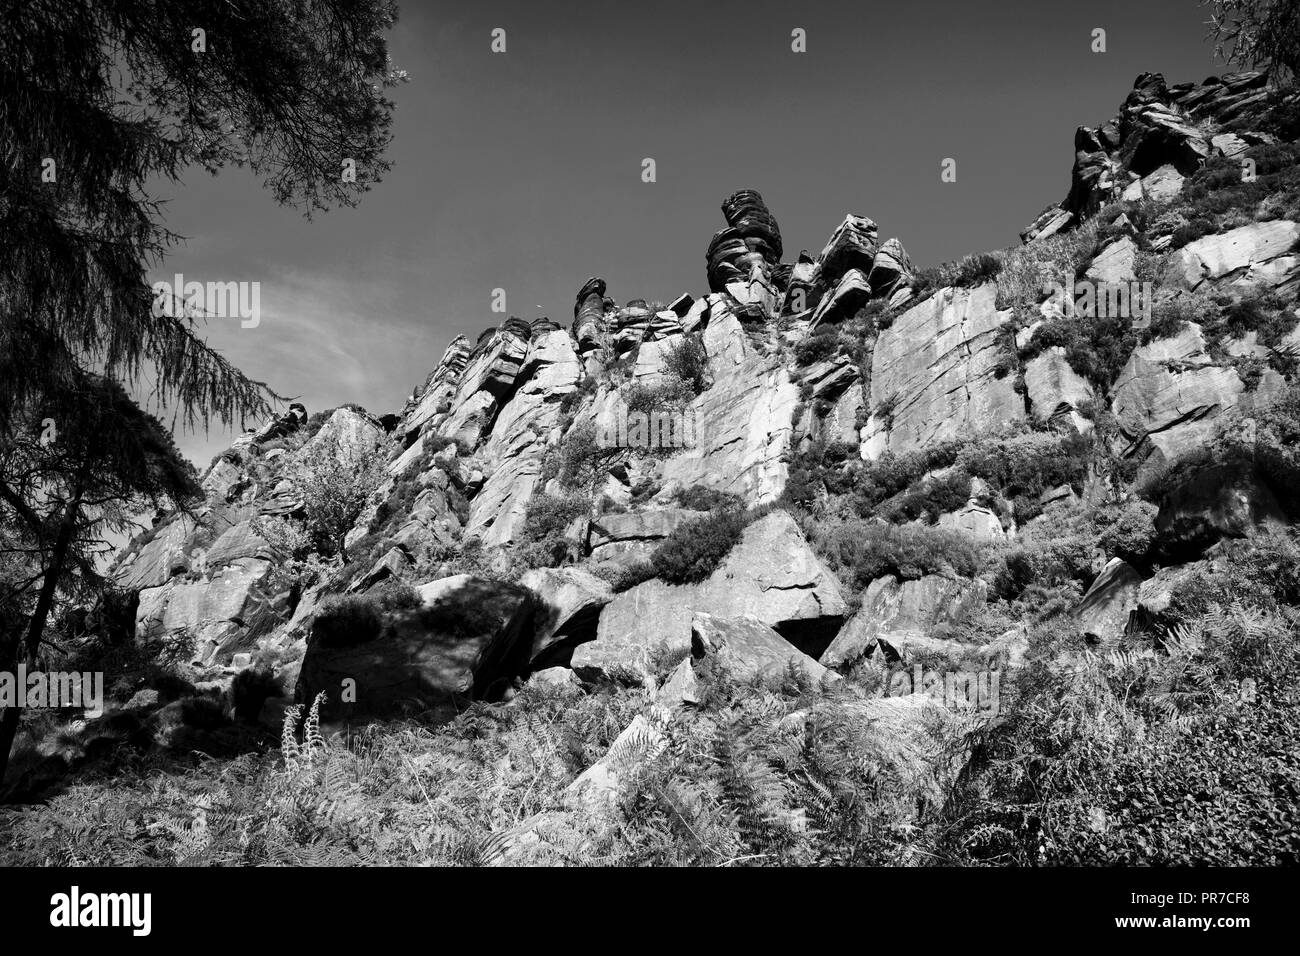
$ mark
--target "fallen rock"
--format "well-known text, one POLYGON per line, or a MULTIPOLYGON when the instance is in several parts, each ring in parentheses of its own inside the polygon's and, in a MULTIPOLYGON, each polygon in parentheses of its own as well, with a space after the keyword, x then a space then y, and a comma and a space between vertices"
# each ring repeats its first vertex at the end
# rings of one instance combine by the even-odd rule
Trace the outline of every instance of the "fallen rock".
POLYGON ((938 628, 958 624, 986 602, 987 586, 982 580, 970 580, 942 575, 928 575, 917 580, 901 581, 891 574, 872 580, 865 593, 860 609, 849 619, 819 659, 824 666, 837 668, 852 664, 871 653, 878 640, 887 640, 896 647, 907 642, 908 638, 927 638, 938 628))
POLYGON ((1081 633, 1102 643, 1111 643, 1122 637, 1128 626, 1130 614, 1137 607, 1138 595, 1142 580, 1141 575, 1122 559, 1112 558, 1096 578, 1074 611, 1081 633))
POLYGON ((614 598, 610 583, 588 572, 575 567, 533 569, 521 576, 520 583, 537 595, 538 601, 529 665, 535 668, 567 663, 566 659, 577 645, 595 639, 597 623, 601 609, 614 598))
POLYGON ((313 632, 299 675, 295 697, 300 702, 309 702, 322 690, 328 695, 322 712, 331 719, 370 716, 389 716, 422 711, 471 699, 492 699, 504 691, 509 678, 527 669, 536 599, 526 588, 458 574, 417 588, 424 604, 421 608, 393 613, 380 635, 371 641, 343 646, 328 646, 313 632))
POLYGON ((782 677, 792 665, 799 668, 813 681, 819 683, 824 679, 836 680, 838 676, 788 642, 774 630, 752 615, 735 618, 724 618, 698 610, 691 619, 692 656, 715 659, 727 673, 737 680, 746 681, 756 678, 770 679, 782 677))
POLYGON ((525 686, 534 689, 541 689, 554 693, 581 693, 582 686, 580 681, 571 669, 565 667, 557 666, 534 671, 527 680, 525 686))

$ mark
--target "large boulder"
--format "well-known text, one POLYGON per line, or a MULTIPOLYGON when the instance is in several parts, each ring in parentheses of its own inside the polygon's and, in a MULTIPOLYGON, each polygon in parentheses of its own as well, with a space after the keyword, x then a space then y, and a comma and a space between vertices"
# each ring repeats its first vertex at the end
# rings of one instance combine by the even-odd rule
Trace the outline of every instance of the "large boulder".
POLYGON ((1113 642, 1123 636, 1128 627, 1130 615, 1137 607, 1139 591, 1142 581, 1141 575, 1122 559, 1113 558, 1105 566, 1074 610, 1081 633, 1094 640, 1105 643, 1113 642))
POLYGON ((418 587, 423 606, 392 613, 378 636, 363 642, 332 647, 315 628, 301 667, 296 692, 298 701, 310 701, 322 690, 328 695, 323 711, 332 718, 381 717, 419 712, 474 699, 493 699, 505 690, 508 680, 526 669, 530 653, 536 599, 527 588, 458 574, 418 587))
POLYGON ((538 598, 530 656, 530 667, 536 668, 565 664, 575 646, 595 639, 597 622, 602 608, 614 598, 610 584, 587 571, 572 567, 532 569, 520 577, 520 584, 530 589, 538 598))
POLYGON ((884 641, 901 654, 907 646, 932 636, 941 628, 959 623, 985 603, 988 588, 983 581, 933 574, 915 580, 901 581, 891 574, 872 581, 864 593, 861 607, 847 622, 819 659, 824 666, 837 668, 849 665, 872 653, 878 642, 884 641))
POLYGON ((822 281, 828 285, 837 284, 848 271, 854 269, 859 270, 864 274, 869 273, 874 263, 878 247, 878 228, 870 218, 849 213, 833 233, 818 258, 818 271, 822 281))
POLYGON ((778 631, 803 650, 826 644, 848 611, 838 581, 810 549, 791 516, 777 510, 746 527, 741 540, 711 576, 700 584, 672 585, 656 579, 645 582, 617 596, 601 613, 596 640, 574 650, 571 666, 584 676, 639 681, 652 672, 652 658, 660 652, 668 656, 684 654, 690 649, 692 620, 697 609, 725 619, 749 614, 778 631))
POLYGON ((696 610, 691 623, 692 652, 694 656, 712 658, 733 678, 743 681, 759 678, 780 678, 792 666, 799 668, 815 682, 839 678, 817 661, 802 652, 774 630, 752 615, 735 618, 726 618, 696 610))

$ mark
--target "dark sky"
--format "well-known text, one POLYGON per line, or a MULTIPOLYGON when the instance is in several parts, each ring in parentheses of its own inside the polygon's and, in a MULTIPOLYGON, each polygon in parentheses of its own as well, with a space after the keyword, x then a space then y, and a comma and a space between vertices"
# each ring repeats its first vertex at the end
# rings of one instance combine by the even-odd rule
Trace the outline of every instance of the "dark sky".
MULTIPOLYGON (((898 235, 919 267, 1016 242, 1018 230, 1068 189, 1074 128, 1111 118, 1141 71, 1162 71, 1172 84, 1220 72, 1204 40, 1206 12, 1195 0, 1128 0, 1082 3, 1065 0, 901 0, 891 3, 749 0, 405 3, 390 42, 393 60, 411 79, 396 90, 394 170, 354 208, 306 219, 282 207, 245 171, 193 172, 165 206, 169 226, 188 238, 155 277, 261 282, 261 324, 247 329, 234 319, 211 320, 207 338, 248 373, 315 410, 355 401, 377 414, 395 410, 436 364, 452 335, 477 333, 504 318, 491 312, 492 289, 506 289, 508 313, 570 322, 574 293, 589 275, 603 275, 617 301, 706 293, 704 253, 711 234, 723 225, 718 204, 737 187, 758 188, 780 224, 788 260, 804 247, 816 253, 847 211, 871 216, 884 237, 898 235), (957 183, 940 182, 940 163, 948 156, 957 160, 957 183), (507 30, 507 53, 489 50, 494 27, 507 30), (1091 53, 1092 29, 1106 29, 1107 53, 1091 53), (807 53, 791 52, 793 28, 807 30, 807 53), (656 159, 657 183, 641 182, 641 162, 656 159)), ((233 436, 214 430, 180 437, 182 447, 202 467, 233 436)))

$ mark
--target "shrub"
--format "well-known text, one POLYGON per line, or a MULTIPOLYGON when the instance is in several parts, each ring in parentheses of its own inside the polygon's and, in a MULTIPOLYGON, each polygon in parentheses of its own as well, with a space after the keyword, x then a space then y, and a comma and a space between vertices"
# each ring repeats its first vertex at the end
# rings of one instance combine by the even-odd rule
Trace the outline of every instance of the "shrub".
POLYGON ((367 593, 374 600, 381 611, 388 612, 398 612, 419 608, 423 603, 418 591, 413 587, 400 580, 390 579, 382 582, 367 593))
POLYGON ((593 573, 609 583, 615 593, 620 593, 655 577, 656 573, 652 562, 645 560, 625 565, 609 562, 599 564, 593 569, 593 573))
POLYGON ((693 510, 708 511, 739 508, 743 503, 741 497, 731 493, 718 491, 701 485, 693 485, 687 488, 681 488, 676 491, 674 497, 677 504, 683 508, 693 510))
POLYGON ((622 395, 623 400, 630 412, 643 412, 647 413, 668 408, 679 408, 688 404, 695 395, 691 385, 675 375, 670 375, 656 384, 651 385, 635 382, 624 388, 622 395))
POLYGON ((794 351, 796 363, 801 366, 812 365, 829 359, 838 354, 839 346, 837 331, 833 325, 822 325, 796 345, 794 351))
POLYGON ((593 502, 590 495, 577 493, 555 495, 543 493, 534 495, 528 503, 522 534, 523 538, 517 550, 517 557, 526 567, 549 567, 563 563, 569 556, 575 544, 565 534, 575 519, 590 516, 593 502))
POLYGON ((993 592, 1007 601, 1029 596, 1031 589, 1039 589, 1037 593, 1064 588, 1077 595, 1093 579, 1096 550, 1096 531, 1086 522, 1062 520, 1049 527, 1038 525, 1025 529, 1003 556, 993 576, 993 592))
POLYGON ((707 389, 708 357, 700 334, 696 333, 684 336, 681 342, 669 349, 664 358, 664 364, 669 373, 688 385, 692 392, 697 395, 707 389))
POLYGON ((544 493, 532 496, 528 504, 522 533, 529 539, 539 541, 562 535, 575 519, 590 514, 591 498, 580 494, 551 495, 544 493))
POLYGON ((184 698, 180 701, 180 714, 183 725, 200 730, 213 730, 228 722, 226 710, 221 700, 208 696, 192 696, 184 698))
POLYGON ((707 516, 683 523, 662 541, 652 554, 650 560, 656 576, 672 584, 690 583, 702 580, 712 574, 740 539, 743 531, 750 519, 747 513, 738 509, 728 508, 718 510, 707 516))
POLYGON ((235 719, 251 722, 256 722, 263 705, 268 698, 283 697, 284 691, 269 668, 255 667, 243 670, 236 674, 232 681, 231 694, 235 719))
POLYGON ((367 454, 361 461, 354 461, 332 449, 321 449, 295 463, 293 481, 304 502, 304 523, 318 550, 325 557, 339 552, 347 561, 344 540, 364 508, 369 496, 383 477, 383 466, 377 454, 367 454))
POLYGON ((378 639, 384 631, 385 623, 376 599, 368 595, 338 595, 327 597, 313 619, 312 640, 327 648, 346 647, 369 642, 378 639))
POLYGON ((1064 347, 1066 360, 1073 370, 1099 386, 1105 394, 1115 382, 1138 342, 1138 334, 1132 330, 1130 319, 1113 316, 1086 316, 1076 315, 1050 319, 1040 326, 1020 355, 1021 362, 1026 362, 1052 347, 1064 347))
POLYGON ((815 549, 848 585, 856 589, 862 589, 873 580, 889 573, 904 579, 915 579, 933 573, 953 573, 968 577, 976 574, 980 562, 976 547, 966 535, 942 529, 914 525, 898 526, 880 522, 848 521, 814 529, 811 542, 815 549))

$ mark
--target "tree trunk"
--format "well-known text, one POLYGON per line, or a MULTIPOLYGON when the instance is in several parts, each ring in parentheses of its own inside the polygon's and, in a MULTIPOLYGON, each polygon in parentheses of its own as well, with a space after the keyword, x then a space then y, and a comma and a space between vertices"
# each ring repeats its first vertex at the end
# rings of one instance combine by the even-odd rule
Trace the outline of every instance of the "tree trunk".
MULTIPOLYGON (((80 506, 81 494, 79 490, 68 505, 61 522, 49 565, 46 569, 39 598, 28 627, 25 639, 15 648, 14 665, 23 660, 30 669, 36 664, 40 641, 53 608, 58 586, 75 536, 80 506)), ((20 720, 20 707, 8 707, 0 718, 0 785, 2 785, 20 720)), ((16 693, 25 693, 25 688, 15 687, 16 693)))

